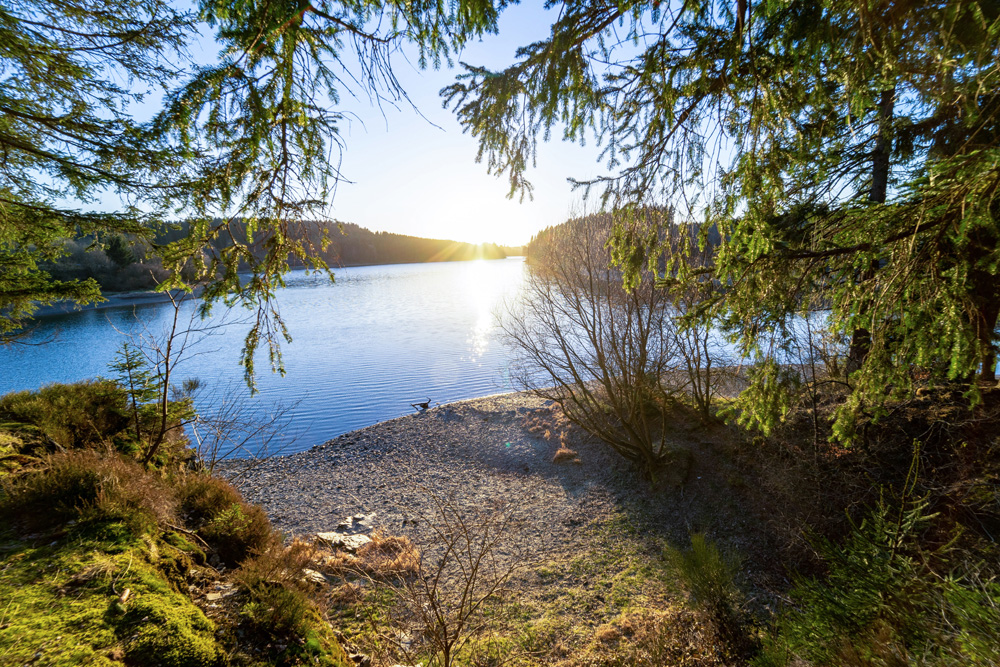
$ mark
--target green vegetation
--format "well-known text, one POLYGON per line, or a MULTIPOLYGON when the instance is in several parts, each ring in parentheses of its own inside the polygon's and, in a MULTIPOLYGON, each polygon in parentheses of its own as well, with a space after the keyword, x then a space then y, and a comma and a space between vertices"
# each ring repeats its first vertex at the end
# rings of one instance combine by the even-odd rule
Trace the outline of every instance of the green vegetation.
POLYGON ((220 302, 254 309, 259 313, 245 341, 244 361, 251 369, 259 341, 280 338, 283 328, 273 299, 291 260, 323 272, 328 266, 320 256, 330 237, 310 238, 307 222, 323 218, 339 178, 342 114, 334 107, 344 93, 395 102, 405 98, 391 67, 403 41, 416 43, 420 66, 438 66, 468 42, 496 29, 499 8, 486 3, 439 4, 364 2, 351 5, 325 0, 305 4, 220 0, 178 3, 161 0, 93 0, 59 3, 31 0, 1 9, 0 139, 5 151, 0 190, 0 337, 16 336, 39 305, 65 300, 86 304, 100 299, 100 288, 93 279, 57 278, 46 267, 79 249, 72 246, 83 237, 100 245, 109 265, 126 266, 130 258, 118 238, 127 237, 136 260, 165 269, 158 289, 190 289, 200 285, 207 305, 220 302), (185 233, 166 244, 156 243, 158 235, 181 217, 185 233), (118 196, 122 206, 112 212, 96 211, 95 201, 103 195, 118 196), (204 38, 214 39, 215 56, 193 58, 204 38))
MULTIPOLYGON (((997 534, 1000 516, 997 427, 1000 423, 1000 391, 989 382, 975 381, 976 401, 970 401, 970 378, 942 385, 920 367, 911 368, 916 391, 854 415, 851 438, 844 442, 841 416, 855 396, 850 344, 818 318, 793 322, 781 356, 740 369, 723 348, 704 348, 698 364, 685 357, 683 340, 672 343, 663 367, 672 371, 665 379, 687 381, 664 420, 671 441, 700 440, 710 434, 726 444, 706 461, 703 446, 680 444, 679 451, 691 452, 693 470, 723 467, 709 489, 700 484, 699 510, 688 518, 694 526, 721 511, 732 522, 743 512, 762 517, 765 534, 746 537, 768 540, 767 554, 725 551, 695 529, 689 548, 667 546, 668 574, 686 591, 720 658, 727 663, 769 665, 992 664, 996 662, 997 534), (770 561, 772 581, 748 595, 740 561, 770 561), (699 405, 697 391, 708 397, 709 414, 729 420, 697 420, 682 404, 699 405), (726 511, 717 495, 739 504, 739 513, 726 511)), ((585 248, 592 244, 587 230, 611 216, 594 215, 547 230, 532 241, 528 250, 539 285, 553 295, 561 284, 580 285, 525 316, 518 332, 535 332, 571 320, 564 305, 558 318, 552 305, 567 302, 584 313, 603 313, 602 281, 588 281, 586 264, 571 260, 569 269, 550 253, 553 247, 585 248)), ((572 383, 614 381, 628 384, 618 400, 647 386, 645 373, 613 371, 611 352, 600 355, 604 365, 576 363, 583 345, 566 355, 579 375, 572 383)), ((718 296, 711 287, 667 315, 680 338, 706 323, 718 296)), ((652 361, 652 337, 592 335, 614 352, 652 361)), ((667 259, 681 255, 683 232, 652 208, 644 212, 657 234, 669 235, 667 259)), ((570 363, 550 363, 564 348, 524 345, 530 353, 527 371, 564 371, 570 363)), ((665 298, 687 299, 688 282, 669 278, 656 281, 665 298)), ((698 260, 704 270, 721 240, 715 237, 698 260)), ((635 428, 643 421, 620 418, 618 424, 635 428)), ((624 289, 648 289, 649 273, 642 284, 624 289)), ((589 331, 586 320, 569 331, 589 331)), ((612 440, 580 423, 616 449, 612 440)))
POLYGON ((665 553, 667 561, 687 588, 696 606, 704 609, 715 628, 720 644, 728 655, 738 660, 754 655, 758 647, 753 631, 753 620, 747 612, 736 582, 739 563, 734 558, 723 555, 715 544, 707 539, 703 533, 693 533, 689 550, 680 550, 668 547, 665 553))
MULTIPOLYGON (((584 183, 617 218, 616 260, 632 282, 645 265, 678 288, 703 291, 704 299, 687 315, 726 329, 749 362, 765 367, 786 363, 798 317, 829 309, 829 333, 846 347, 849 392, 832 415, 838 439, 852 441, 860 414, 882 414, 926 384, 959 383, 974 403, 980 390, 973 378, 995 378, 1000 204, 1000 110, 996 64, 1000 56, 1000 13, 993 1, 943 0, 911 3, 793 0, 742 2, 708 0, 667 6, 645 3, 567 3, 554 17, 549 36, 517 51, 516 62, 497 70, 468 65, 466 74, 443 93, 466 130, 478 139, 481 157, 491 171, 509 177, 512 193, 531 191, 526 177, 538 140, 556 134, 581 143, 598 135, 609 172, 584 183), (669 230, 651 234, 643 224, 651 205, 669 212, 664 226, 679 225, 709 251, 707 266, 687 244, 672 248, 669 230)), ((771 428, 787 413, 795 384, 770 371, 752 375, 741 399, 750 424, 771 428)))
MULTIPOLYGON (((444 93, 492 172, 508 174, 512 193, 525 193, 539 135, 601 141, 611 172, 581 185, 597 190, 617 224, 610 249, 623 298, 644 294, 679 308, 652 328, 601 331, 601 340, 631 363, 604 365, 605 393, 588 401, 597 432, 652 471, 665 448, 664 367, 647 368, 648 333, 675 325, 689 392, 710 429, 722 383, 706 331, 722 329, 739 352, 725 413, 736 425, 725 432, 748 505, 765 518, 776 568, 796 582, 763 594, 791 600, 750 630, 731 564, 696 532, 690 550, 668 551, 698 610, 694 617, 627 608, 637 594, 624 568, 600 583, 601 598, 563 587, 572 604, 610 605, 623 615, 596 639, 613 645, 629 626, 638 642, 612 651, 558 656, 584 664, 649 664, 680 659, 669 633, 703 623, 723 649, 695 660, 749 660, 761 642, 758 664, 992 664, 996 663, 1000 391, 995 388, 1000 260, 1000 14, 995 3, 978 0, 899 2, 785 0, 581 3, 560 5, 548 37, 518 50, 516 63, 498 72, 474 66, 444 93), (622 438, 648 411, 659 410, 657 427, 622 438)), ((97 274, 133 271, 137 261, 162 269, 160 289, 203 287, 206 308, 217 302, 258 309, 242 358, 250 377, 258 343, 287 333, 272 300, 290 264, 325 270, 332 234, 313 227, 336 183, 340 114, 319 100, 337 100, 346 80, 337 67, 359 56, 364 86, 378 98, 403 99, 389 63, 403 40, 416 43, 421 64, 439 65, 474 38, 496 30, 503 3, 201 1, 191 14, 163 0, 98 0, 54 3, 32 0, 0 9, 3 76, 0 86, 0 338, 13 337, 41 303, 97 300, 97 274), (172 65, 206 26, 216 34, 218 60, 181 70, 172 65), (100 269, 77 277, 48 271, 92 242, 101 247, 100 269), (114 214, 86 210, 101 191, 117 191, 130 204, 114 214), (162 90, 164 103, 149 123, 131 115, 141 96, 162 90), (179 213, 185 221, 170 232, 164 220, 179 213)), ((192 664, 343 660, 297 574, 303 552, 279 547, 262 513, 214 482, 192 482, 176 414, 136 399, 147 382, 126 354, 120 368, 126 388, 104 380, 0 398, 5 600, 24 593, 24 611, 2 613, 0 656, 23 662, 52 649, 69 618, 83 627, 82 660, 192 664), (211 559, 232 567, 239 592, 209 620, 177 581, 222 578, 211 559), (243 626, 267 643, 246 642, 243 626)), ((558 619, 533 631, 557 658, 558 633, 576 628, 558 619)), ((590 378, 577 374, 563 388, 584 391, 590 378)), ((569 564, 574 577, 585 577, 587 564, 569 564)))
MULTIPOLYGON (((154 290, 171 276, 155 248, 179 242, 191 233, 189 222, 181 221, 157 230, 152 238, 114 234, 103 244, 94 236, 78 237, 64 242, 63 253, 57 258, 46 262, 41 266, 53 279, 65 282, 94 280, 104 292, 154 290)), ((382 264, 501 259, 510 254, 495 244, 474 244, 445 240, 429 239, 385 232, 374 232, 352 223, 304 221, 290 233, 296 234, 296 240, 312 245, 315 256, 331 267, 382 264)), ((253 244, 243 221, 235 220, 229 223, 230 232, 243 243, 249 244, 249 251, 258 261, 263 259, 264 247, 253 244)), ((233 240, 227 236, 209 241, 211 252, 223 252, 233 240)), ((289 268, 307 266, 301 259, 291 257, 288 263, 289 268)), ((181 272, 186 279, 197 281, 195 273, 185 267, 181 272)), ((239 271, 249 271, 252 267, 245 259, 236 264, 239 271)))
POLYGON ((315 591, 301 583, 301 548, 285 548, 260 508, 248 504, 229 483, 187 469, 191 454, 180 444, 162 449, 149 466, 141 463, 149 438, 136 441, 126 391, 109 380, 72 385, 52 385, 40 391, 11 394, 0 399, 0 437, 5 465, 0 482, 0 599, 6 601, 0 622, 0 661, 11 664, 100 665, 156 664, 174 667, 205 667, 219 665, 347 665, 347 659, 323 617, 315 591), (210 604, 207 594, 222 587, 231 591, 220 603, 210 604))
POLYGON ((892 659, 901 664, 952 665, 994 665, 1000 658, 1000 644, 996 641, 1000 612, 1000 587, 980 570, 968 570, 967 556, 946 553, 951 545, 936 545, 919 535, 931 525, 923 502, 896 511, 881 505, 853 529, 841 546, 823 539, 818 548, 829 570, 824 578, 800 578, 790 595, 795 605, 779 617, 774 637, 755 665, 787 665, 795 658, 808 660, 810 664, 869 665, 892 659))

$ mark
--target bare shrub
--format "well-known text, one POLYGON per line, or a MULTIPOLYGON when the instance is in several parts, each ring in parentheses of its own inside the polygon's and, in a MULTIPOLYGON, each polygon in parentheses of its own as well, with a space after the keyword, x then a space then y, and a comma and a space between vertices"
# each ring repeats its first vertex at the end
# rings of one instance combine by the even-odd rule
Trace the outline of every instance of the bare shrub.
POLYGON ((142 443, 144 463, 148 463, 155 457, 164 459, 162 450, 166 447, 172 453, 166 459, 178 458, 178 452, 184 452, 200 466, 213 472, 219 460, 236 456, 244 457, 242 468, 232 479, 236 480, 254 468, 262 458, 278 453, 279 448, 272 447, 273 442, 287 433, 291 410, 297 405, 263 404, 253 396, 253 389, 235 382, 215 389, 206 396, 206 385, 195 377, 176 382, 179 368, 189 366, 192 360, 215 351, 206 347, 206 343, 242 321, 232 316, 232 311, 208 321, 200 317, 201 310, 192 306, 185 322, 183 311, 193 297, 183 293, 165 292, 173 311, 168 326, 160 333, 153 332, 137 318, 138 331, 121 333, 129 339, 119 350, 116 363, 109 365, 128 394, 131 411, 134 417, 136 438, 142 443))
MULTIPOLYGON (((437 667, 452 667, 460 657, 463 663, 501 665, 505 660, 499 648, 501 630, 505 625, 504 612, 512 578, 527 565, 525 554, 520 553, 516 535, 518 527, 512 506, 499 502, 475 509, 463 508, 453 494, 445 497, 425 489, 425 495, 431 506, 432 537, 419 553, 409 576, 378 580, 378 584, 386 588, 393 602, 387 612, 392 632, 387 637, 407 662, 437 667)), ((384 543, 370 548, 376 551, 386 551, 384 543)), ((371 558, 359 552, 359 558, 371 558)))
POLYGON ((609 267, 611 259, 607 244, 611 230, 610 216, 589 216, 555 228, 543 243, 536 243, 533 268, 517 301, 507 304, 500 323, 503 340, 515 356, 513 376, 523 387, 544 398, 557 402, 569 420, 601 439, 651 477, 671 459, 663 424, 677 394, 685 388, 674 309, 669 291, 655 287, 655 277, 651 272, 635 287, 625 288, 621 273, 609 267))
POLYGON ((725 388, 734 389, 740 385, 739 371, 725 352, 718 334, 713 327, 714 320, 708 315, 700 312, 703 305, 708 302, 715 287, 710 279, 692 279, 685 282, 661 284, 661 288, 669 293, 675 312, 675 322, 674 339, 679 370, 674 374, 674 381, 679 384, 679 388, 691 401, 703 420, 709 419, 713 414, 716 399, 725 388))
POLYGON ((298 402, 288 405, 277 403, 263 406, 245 385, 231 383, 213 392, 211 396, 200 400, 198 411, 188 428, 199 463, 211 473, 220 460, 235 457, 242 459, 240 470, 230 477, 236 483, 264 458, 279 454, 287 445, 274 447, 275 439, 287 436, 291 420, 290 414, 298 402))

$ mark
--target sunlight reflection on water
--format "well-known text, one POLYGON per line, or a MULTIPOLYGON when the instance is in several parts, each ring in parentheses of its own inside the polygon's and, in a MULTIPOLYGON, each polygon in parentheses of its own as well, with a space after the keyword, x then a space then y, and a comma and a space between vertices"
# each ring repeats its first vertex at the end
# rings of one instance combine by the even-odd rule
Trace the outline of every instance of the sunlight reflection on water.
MULTIPOLYGON (((285 377, 269 373, 265 356, 257 359, 260 395, 253 400, 263 409, 274 402, 293 405, 290 425, 281 438, 288 451, 302 450, 350 430, 412 412, 409 403, 430 398, 437 404, 510 390, 505 352, 497 340, 492 312, 504 297, 514 295, 522 284, 525 267, 520 257, 504 260, 344 268, 337 270, 333 286, 324 275, 294 271, 288 276, 287 287, 279 292, 278 302, 294 341, 284 346, 285 377)), ((38 339, 58 333, 58 340, 47 345, 0 348, 0 394, 56 382, 71 382, 109 373, 107 366, 124 337, 119 331, 135 330, 137 320, 157 332, 169 321, 170 310, 161 304, 103 309, 39 318, 38 339)), ((204 341, 198 349, 202 354, 181 363, 177 378, 197 376, 206 386, 205 392, 233 392, 243 374, 237 363, 246 327, 234 327, 204 341)))

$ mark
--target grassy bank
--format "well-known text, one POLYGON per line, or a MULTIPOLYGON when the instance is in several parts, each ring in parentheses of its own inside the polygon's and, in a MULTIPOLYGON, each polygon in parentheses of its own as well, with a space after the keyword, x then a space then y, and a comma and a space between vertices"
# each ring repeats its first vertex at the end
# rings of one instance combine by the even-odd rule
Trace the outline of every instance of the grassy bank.
MULTIPOLYGON (((893 407, 889 417, 860 424, 858 443, 850 449, 831 444, 809 410, 796 409, 766 438, 675 405, 668 420, 673 446, 687 451, 685 471, 650 484, 634 473, 616 477, 614 511, 587 519, 583 545, 543 561, 519 549, 514 496, 474 514, 431 490, 423 500, 436 537, 424 545, 377 532, 360 549, 284 540, 261 509, 246 502, 230 484, 200 472, 182 438, 169 437, 148 466, 141 465, 149 431, 141 414, 138 428, 123 389, 104 380, 0 398, 0 558, 0 662, 13 664, 322 665, 584 666, 588 667, 760 665, 991 665, 1000 663, 1000 586, 996 585, 1000 515, 998 443, 1000 392, 984 388, 983 402, 973 408, 945 389, 893 407)), ((583 431, 567 425, 555 406, 524 418, 525 436, 550 440, 553 456, 572 446, 586 458, 583 431)), ((815 409, 834 409, 834 399, 815 409)))
POLYGON ((348 662, 322 612, 322 598, 312 585, 302 581, 299 554, 285 545, 260 508, 247 504, 233 486, 198 471, 182 437, 173 435, 147 467, 138 462, 147 448, 142 428, 134 429, 126 392, 111 381, 97 381, 8 395, 0 400, 0 553, 4 562, 0 570, 0 662, 8 664, 63 665, 167 665, 174 667, 217 665, 342 665, 348 662))

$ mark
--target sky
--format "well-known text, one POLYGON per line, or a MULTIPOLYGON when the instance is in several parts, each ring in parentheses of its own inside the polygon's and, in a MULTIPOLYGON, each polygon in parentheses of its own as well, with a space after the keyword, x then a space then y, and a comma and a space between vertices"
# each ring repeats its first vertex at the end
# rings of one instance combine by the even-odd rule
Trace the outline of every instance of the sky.
MULTIPOLYGON (((392 60, 393 70, 410 102, 376 104, 362 89, 340 90, 340 102, 330 106, 345 115, 340 130, 343 146, 339 171, 343 176, 327 206, 326 217, 379 231, 475 243, 491 242, 511 246, 526 244, 536 232, 585 212, 582 192, 572 188, 567 178, 586 179, 604 173, 599 160, 600 151, 592 137, 586 146, 563 142, 558 128, 553 129, 551 141, 539 143, 535 166, 525 174, 534 187, 532 196, 508 198, 509 184, 506 176, 488 175, 485 163, 476 163, 478 140, 463 132, 452 110, 443 108, 439 91, 465 71, 458 61, 499 70, 514 63, 516 49, 547 37, 556 15, 536 2, 509 6, 500 16, 498 33, 470 44, 453 59, 454 67, 419 69, 415 49, 407 44, 392 60)), ((217 57, 219 49, 208 26, 203 26, 201 37, 189 45, 192 62, 210 62, 217 57)), ((150 90, 134 112, 140 117, 157 112, 162 102, 162 91, 150 90)), ((120 208, 122 202, 113 192, 99 194, 97 207, 105 211, 120 208)))
POLYGON ((417 69, 416 58, 394 60, 394 71, 420 113, 405 103, 396 108, 384 105, 381 109, 366 99, 354 100, 345 95, 339 108, 357 117, 341 126, 345 144, 340 171, 349 182, 340 182, 330 207, 330 216, 341 221, 355 223, 373 230, 477 243, 494 242, 505 245, 521 245, 542 228, 559 223, 581 211, 581 193, 573 191, 566 177, 587 178, 601 173, 597 148, 591 140, 587 146, 565 143, 555 131, 551 141, 539 146, 536 167, 527 173, 534 187, 533 200, 507 199, 509 188, 506 178, 488 175, 485 163, 476 164, 477 139, 463 132, 452 111, 444 109, 438 93, 462 71, 457 60, 498 69, 513 63, 516 48, 546 37, 555 14, 538 6, 514 5, 502 14, 499 32, 471 45, 455 60, 456 69, 417 69))

